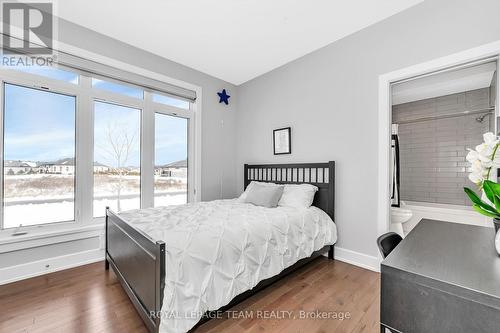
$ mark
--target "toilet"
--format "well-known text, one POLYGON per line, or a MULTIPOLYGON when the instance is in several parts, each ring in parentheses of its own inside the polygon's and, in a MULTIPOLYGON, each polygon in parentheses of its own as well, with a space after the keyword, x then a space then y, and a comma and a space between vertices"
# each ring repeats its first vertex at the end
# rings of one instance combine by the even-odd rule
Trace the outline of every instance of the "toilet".
POLYGON ((391 217, 390 230, 399 234, 404 238, 403 223, 405 223, 412 218, 413 214, 413 212, 409 209, 405 208, 405 203, 401 201, 401 203, 400 207, 391 207, 391 217))

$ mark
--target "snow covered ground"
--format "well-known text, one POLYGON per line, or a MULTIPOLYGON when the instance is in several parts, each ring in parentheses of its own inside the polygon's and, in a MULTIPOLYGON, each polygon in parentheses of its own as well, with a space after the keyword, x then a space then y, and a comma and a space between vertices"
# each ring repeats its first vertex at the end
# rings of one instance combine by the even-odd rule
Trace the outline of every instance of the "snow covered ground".
MULTIPOLYGON (((5 196, 4 213, 4 228, 11 228, 16 227, 21 224, 25 226, 57 222, 74 221, 74 177, 66 175, 52 175, 34 174, 32 175, 6 175, 4 189, 5 196)), ((119 180, 117 176, 107 175, 96 175, 94 182, 94 195, 93 208, 95 217, 103 216, 107 205, 117 212, 117 184, 119 180)), ((155 207, 177 204, 182 204, 187 202, 186 180, 155 177, 155 207)), ((122 179, 120 207, 122 211, 140 208, 140 176, 127 176, 122 179)))
MULTIPOLYGON (((72 201, 58 201, 60 202, 29 204, 13 205, 6 206, 4 211, 5 217, 5 228, 11 228, 19 226, 21 223, 23 226, 57 222, 70 221, 74 220, 74 206, 72 201)), ((155 207, 187 203, 187 194, 185 193, 163 194, 155 197, 155 207)), ((105 208, 107 206, 111 207, 116 206, 116 200, 105 199, 94 200, 94 212, 95 216, 104 216, 105 208)), ((127 210, 139 208, 139 198, 133 198, 129 199, 121 199, 122 210, 127 210)))

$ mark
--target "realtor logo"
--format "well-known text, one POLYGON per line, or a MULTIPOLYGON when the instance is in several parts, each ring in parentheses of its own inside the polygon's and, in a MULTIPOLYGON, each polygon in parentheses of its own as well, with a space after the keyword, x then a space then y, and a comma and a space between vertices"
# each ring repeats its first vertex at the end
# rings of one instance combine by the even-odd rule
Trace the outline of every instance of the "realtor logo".
POLYGON ((24 3, 14 2, 2 2, 3 34, 3 48, 4 54, 52 54, 53 42, 53 3, 29 2, 24 3))

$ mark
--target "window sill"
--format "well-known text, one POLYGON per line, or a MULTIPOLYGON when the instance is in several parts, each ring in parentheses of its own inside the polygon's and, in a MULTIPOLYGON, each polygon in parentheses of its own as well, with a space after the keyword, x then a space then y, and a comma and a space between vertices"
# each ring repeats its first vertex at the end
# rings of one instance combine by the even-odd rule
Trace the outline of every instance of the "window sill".
POLYGON ((79 239, 98 236, 104 232, 104 223, 94 223, 86 225, 77 224, 70 225, 47 228, 39 228, 43 230, 32 229, 26 235, 12 236, 12 230, 4 231, 0 232, 0 253, 33 247, 40 246, 79 239))

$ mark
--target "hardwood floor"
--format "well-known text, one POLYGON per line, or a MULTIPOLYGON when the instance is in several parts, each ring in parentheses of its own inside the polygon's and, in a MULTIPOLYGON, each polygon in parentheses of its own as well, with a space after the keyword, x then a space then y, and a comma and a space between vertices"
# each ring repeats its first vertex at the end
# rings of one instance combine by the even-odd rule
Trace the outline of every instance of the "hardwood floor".
MULTIPOLYGON (((319 258, 231 309, 239 312, 224 313, 222 318, 212 320, 196 329, 196 333, 235 332, 373 332, 379 332, 379 298, 380 278, 379 274, 338 261, 331 261, 324 258, 319 258), (338 319, 300 319, 301 315, 315 315, 315 310, 323 311, 324 315, 331 317, 350 314, 350 318, 338 319), (287 319, 271 318, 279 314, 287 319)), ((111 270, 105 272, 103 263, 97 263, 5 285, 0 287, 0 332, 147 332, 134 308, 111 270)))

